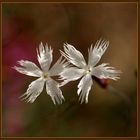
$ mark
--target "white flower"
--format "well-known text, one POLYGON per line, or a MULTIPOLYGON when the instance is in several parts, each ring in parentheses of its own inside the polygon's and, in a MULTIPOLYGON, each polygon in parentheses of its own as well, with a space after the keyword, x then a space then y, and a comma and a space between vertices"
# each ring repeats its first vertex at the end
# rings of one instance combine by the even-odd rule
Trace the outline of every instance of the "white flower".
POLYGON ((82 104, 85 100, 85 102, 88 103, 88 98, 89 92, 93 83, 92 76, 94 76, 101 79, 111 79, 115 80, 119 79, 119 78, 121 71, 117 70, 116 71, 114 67, 109 67, 107 62, 97 66, 95 66, 99 61, 109 45, 109 41, 101 40, 101 39, 97 41, 94 47, 94 49, 92 45, 88 51, 88 64, 86 64, 86 62, 82 54, 82 53, 77 50, 71 45, 66 43, 65 45, 64 43, 64 49, 65 53, 61 51, 62 55, 71 63, 77 67, 72 67, 67 68, 63 71, 60 74, 60 79, 65 81, 60 84, 63 85, 71 81, 73 81, 82 78, 78 85, 78 89, 77 93, 80 97, 79 96, 79 101, 80 99, 82 104))
POLYGON ((40 43, 39 47, 39 51, 37 48, 37 56, 41 69, 32 62, 25 60, 18 61, 18 63, 23 67, 19 67, 15 66, 13 68, 19 72, 23 74, 35 77, 39 77, 38 79, 32 82, 31 83, 28 88, 26 92, 21 96, 24 100, 25 98, 27 102, 33 103, 43 90, 44 85, 46 85, 46 90, 48 95, 50 95, 52 99, 54 104, 56 104, 56 102, 59 104, 61 104, 64 99, 62 92, 59 87, 59 83, 58 83, 50 77, 59 75, 68 64, 69 63, 65 63, 64 60, 62 62, 62 57, 60 57, 54 65, 50 68, 50 66, 52 62, 52 52, 51 46, 49 49, 47 43, 44 47, 42 43, 40 43))

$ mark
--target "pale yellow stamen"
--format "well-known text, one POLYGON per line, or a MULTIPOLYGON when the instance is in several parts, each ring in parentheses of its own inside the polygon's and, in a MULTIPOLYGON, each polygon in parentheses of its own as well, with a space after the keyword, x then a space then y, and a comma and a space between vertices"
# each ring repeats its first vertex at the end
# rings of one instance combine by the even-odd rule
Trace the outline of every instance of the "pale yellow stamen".
POLYGON ((43 73, 43 78, 46 79, 47 79, 48 75, 47 73, 43 73))
POLYGON ((88 74, 92 71, 88 70, 87 69, 86 74, 88 74))
POLYGON ((86 70, 86 74, 92 73, 90 72, 93 71, 89 68, 86 70))

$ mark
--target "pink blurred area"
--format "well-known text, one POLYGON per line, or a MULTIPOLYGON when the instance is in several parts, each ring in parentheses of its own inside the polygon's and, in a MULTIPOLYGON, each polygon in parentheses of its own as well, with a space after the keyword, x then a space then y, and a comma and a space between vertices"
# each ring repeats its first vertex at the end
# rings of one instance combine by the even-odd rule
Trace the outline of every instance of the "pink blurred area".
POLYGON ((24 59, 31 60, 35 60, 35 56, 32 52, 34 51, 33 46, 34 48, 34 45, 31 40, 33 39, 28 34, 28 32, 20 32, 20 31, 24 26, 16 19, 14 17, 4 16, 3 19, 3 38, 2 43, 3 41, 3 47, 2 51, 3 59, 2 64, 3 62, 3 94, 4 92, 3 96, 3 107, 7 108, 6 112, 4 112, 3 123, 4 130, 5 130, 7 134, 12 135, 16 135, 20 134, 23 129, 24 124, 23 123, 22 113, 21 109, 22 107, 21 102, 19 99, 20 92, 23 88, 25 84, 21 82, 25 80, 24 75, 23 77, 13 69, 11 68, 16 65, 17 65, 17 61, 24 59))

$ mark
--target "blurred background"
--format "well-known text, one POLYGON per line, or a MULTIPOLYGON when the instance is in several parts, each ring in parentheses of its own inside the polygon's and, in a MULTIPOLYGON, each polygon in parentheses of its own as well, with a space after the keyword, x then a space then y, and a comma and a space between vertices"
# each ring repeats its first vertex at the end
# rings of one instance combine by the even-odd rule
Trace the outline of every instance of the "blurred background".
POLYGON ((3 76, 2 95, 3 106, 2 107, 2 120, 3 124, 2 135, 10 137, 81 137, 129 137, 137 135, 137 7, 136 3, 32 3, 34 4, 2 3, 2 10, 2 72, 3 76), (122 71, 121 79, 117 81, 109 80, 102 80, 96 79, 90 92, 89 97, 89 103, 81 105, 78 101, 77 88, 78 81, 71 82, 63 87, 62 88, 63 94, 65 98, 65 102, 61 105, 54 105, 50 97, 46 94, 45 88, 43 91, 33 104, 26 103, 18 98, 27 90, 29 84, 36 79, 19 73, 12 69, 13 66, 17 65, 17 61, 23 59, 33 61, 38 65, 36 54, 36 49, 41 41, 44 43, 47 42, 53 49, 53 63, 59 58, 60 54, 59 49, 63 50, 63 43, 67 42, 73 45, 82 52, 87 61, 88 55, 88 48, 92 43, 94 44, 101 37, 110 41, 110 45, 106 52, 99 63, 106 62, 122 71))

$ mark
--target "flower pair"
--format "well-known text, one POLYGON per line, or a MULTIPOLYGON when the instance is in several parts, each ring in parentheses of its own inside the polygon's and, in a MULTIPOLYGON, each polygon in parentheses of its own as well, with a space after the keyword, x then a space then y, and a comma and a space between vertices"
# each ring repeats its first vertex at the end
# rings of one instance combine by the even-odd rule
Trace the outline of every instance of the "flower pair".
POLYGON ((97 66, 95 66, 99 61, 109 45, 109 41, 99 39, 96 43, 95 46, 91 45, 91 46, 88 51, 88 62, 87 64, 81 52, 77 50, 72 45, 65 43, 64 46, 64 53, 62 50, 61 53, 62 55, 52 67, 50 67, 51 63, 52 63, 53 57, 52 55, 53 51, 46 43, 45 47, 41 42, 38 49, 37 50, 37 55, 38 61, 41 67, 41 69, 32 62, 25 60, 18 61, 19 65, 21 65, 21 67, 14 66, 14 69, 23 74, 35 77, 38 77, 38 79, 32 82, 29 86, 27 90, 21 97, 27 101, 33 103, 43 90, 45 84, 47 94, 51 96, 53 103, 56 104, 56 103, 60 104, 63 102, 64 98, 60 89, 60 87, 71 81, 74 81, 79 79, 82 78, 79 83, 78 85, 78 89, 77 93, 82 104, 84 102, 88 103, 88 96, 90 91, 93 84, 92 76, 94 76, 100 79, 111 79, 115 80, 119 79, 119 78, 121 71, 117 70, 113 67, 109 67, 107 62, 97 66), (59 83, 52 78, 54 76, 60 76, 59 80, 63 80, 63 82, 59 83), (63 59, 62 58, 63 55, 68 61, 68 62, 63 59))

